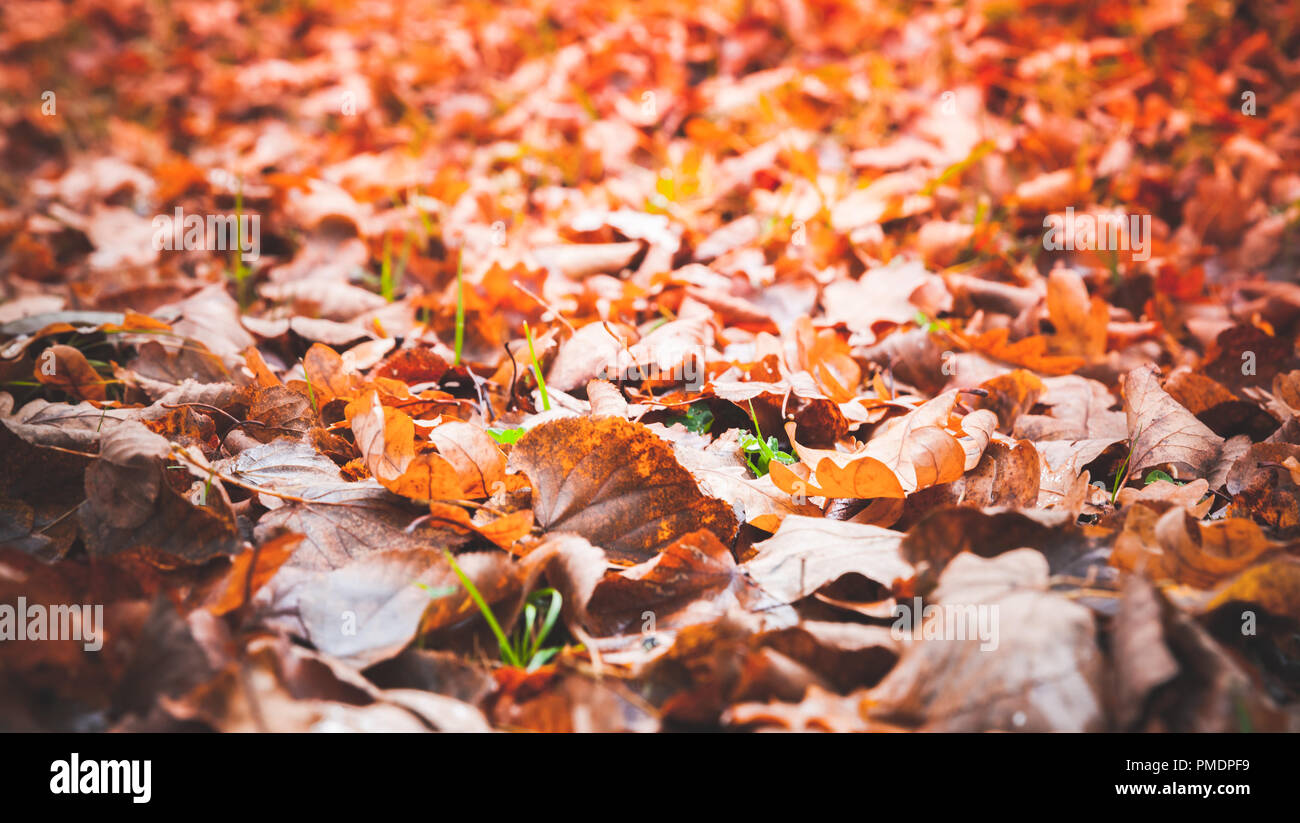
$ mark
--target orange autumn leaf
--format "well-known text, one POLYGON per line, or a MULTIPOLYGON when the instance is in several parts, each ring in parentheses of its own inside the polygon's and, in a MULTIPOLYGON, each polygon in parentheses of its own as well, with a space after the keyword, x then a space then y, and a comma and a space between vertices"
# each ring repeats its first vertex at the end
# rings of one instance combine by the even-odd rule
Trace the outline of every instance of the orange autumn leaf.
POLYGON ((289 558, 304 538, 302 534, 286 533, 262 545, 247 549, 236 557, 225 577, 225 584, 215 602, 207 607, 211 613, 218 616, 226 614, 247 604, 250 598, 260 590, 289 558))
POLYGON ((455 467, 432 449, 417 451, 414 423, 408 415, 396 409, 381 404, 377 392, 371 390, 347 405, 345 414, 354 435, 366 469, 386 488, 402 496, 423 501, 460 499, 463 482, 455 467))
POLYGON ((1034 335, 1012 342, 1008 340, 1011 331, 1005 328, 997 328, 967 339, 971 349, 1007 363, 1017 365, 1045 375, 1059 375, 1070 374, 1087 364, 1083 357, 1052 355, 1048 353, 1050 347, 1048 338, 1040 335, 1034 335))

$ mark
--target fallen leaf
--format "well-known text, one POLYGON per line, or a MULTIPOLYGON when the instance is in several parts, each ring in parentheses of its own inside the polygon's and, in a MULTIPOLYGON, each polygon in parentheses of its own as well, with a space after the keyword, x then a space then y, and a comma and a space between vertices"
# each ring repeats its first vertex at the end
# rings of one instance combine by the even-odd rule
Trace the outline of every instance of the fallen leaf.
POLYGON ((1104 662, 1090 610, 1048 590, 1047 562, 1037 551, 1022 548, 989 560, 964 553, 947 566, 933 595, 934 611, 904 636, 911 639, 898 664, 868 695, 868 716, 932 731, 1101 731, 1108 725, 1104 702, 1104 662))
POLYGON ((1124 395, 1131 448, 1128 471, 1136 474, 1162 466, 1169 466, 1177 479, 1205 474, 1224 442, 1158 385, 1155 368, 1139 368, 1127 374, 1124 380, 1124 395))
POLYGON ((915 570, 901 555, 902 533, 874 526, 799 516, 786 517, 774 537, 755 545, 757 554, 743 565, 746 572, 764 589, 785 603, 792 603, 848 573, 857 573, 888 589, 896 581, 911 578, 915 570))
POLYGON ((671 447, 638 424, 612 418, 597 420, 575 418, 552 421, 533 428, 512 447, 509 466, 526 474, 532 483, 533 508, 538 525, 549 531, 577 533, 608 552, 612 559, 630 563, 646 560, 685 534, 703 527, 729 545, 737 531, 737 520, 727 505, 700 492, 689 472, 675 460, 671 447))

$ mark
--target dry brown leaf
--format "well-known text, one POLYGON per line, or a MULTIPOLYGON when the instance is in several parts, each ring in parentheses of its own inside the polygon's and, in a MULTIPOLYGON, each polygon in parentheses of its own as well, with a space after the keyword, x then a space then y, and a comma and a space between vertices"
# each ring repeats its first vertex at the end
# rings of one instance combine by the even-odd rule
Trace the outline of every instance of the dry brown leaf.
MULTIPOLYGON (((783 518, 791 514, 816 515, 820 510, 806 502, 799 502, 793 492, 779 486, 774 482, 778 468, 785 468, 778 461, 772 464, 772 472, 760 478, 753 478, 738 449, 733 437, 729 449, 719 447, 722 438, 706 450, 694 449, 680 443, 675 447, 675 454, 680 463, 690 471, 704 493, 729 503, 749 524, 765 531, 775 532, 783 518)), ((805 489, 805 496, 814 493, 805 489)))
POLYGON ((702 530, 682 537, 650 560, 607 576, 596 585, 587 607, 589 627, 597 637, 645 631, 649 620, 649 634, 671 633, 686 626, 711 623, 737 607, 756 612, 781 605, 739 570, 730 552, 711 532, 702 530))
POLYGON ((461 479, 461 493, 464 498, 487 498, 505 486, 505 457, 492 439, 482 428, 459 421, 445 421, 429 431, 429 438, 437 446, 439 455, 449 463, 461 479))
POLYGON ((538 525, 549 531, 577 533, 608 552, 612 559, 637 563, 654 555, 682 536, 703 526, 729 545, 739 525, 729 506, 700 492, 691 474, 676 461, 670 446, 639 424, 613 418, 597 420, 570 418, 539 424, 513 446, 508 465, 528 476, 532 484, 533 507, 538 525))
POLYGON ((1054 354, 1079 356, 1092 363, 1105 354, 1109 313, 1108 304, 1099 297, 1090 297, 1083 279, 1073 270, 1058 265, 1048 275, 1047 312, 1056 331, 1050 340, 1054 354))
POLYGON ((106 382, 94 369, 80 350, 69 346, 55 344, 41 353, 35 371, 35 377, 39 382, 63 392, 78 400, 103 401, 107 399, 106 382))
POLYGON ((301 534, 285 533, 260 546, 247 549, 236 557, 224 579, 224 585, 217 588, 218 597, 207 608, 212 614, 221 616, 250 603, 252 598, 275 574, 283 563, 287 561, 303 538, 301 534))
POLYGON ((1141 367, 1128 373, 1124 379, 1124 396, 1131 449, 1128 469, 1133 476, 1143 474, 1149 469, 1168 466, 1172 475, 1178 479, 1204 476, 1217 456, 1224 441, 1164 391, 1158 383, 1156 368, 1141 367))
MULTIPOLYGON (((369 391, 347 406, 346 415, 367 469, 385 488, 410 499, 425 501, 461 499, 463 481, 455 466, 444 457, 429 451, 417 452, 414 421, 405 413, 381 403, 377 392, 369 391)), ((475 475, 467 475, 466 480, 473 485, 475 475)), ((481 477, 482 470, 475 467, 481 477)))
POLYGON ((1050 415, 1024 415, 1014 422, 1014 436, 1036 440, 1078 440, 1111 438, 1113 442, 1125 439, 1128 435, 1125 416, 1122 412, 1109 410, 1117 401, 1102 383, 1072 375, 1042 380, 1046 390, 1037 402, 1050 408, 1050 415))
POLYGON ((1097 645, 1093 616, 1087 608, 1048 590, 1048 564, 1040 553, 1022 548, 989 560, 963 553, 948 564, 932 597, 936 610, 905 635, 910 640, 897 667, 868 695, 870 717, 933 731, 1100 731, 1108 727, 1104 701, 1104 659, 1097 645))
POLYGON ((1300 621, 1300 563, 1292 556, 1283 556, 1251 567, 1219 589, 1205 609, 1212 610, 1233 602, 1241 602, 1256 605, 1277 616, 1300 621))
POLYGON ((896 581, 911 578, 915 570, 901 555, 902 533, 874 526, 799 516, 785 517, 775 536, 755 545, 756 555, 742 566, 763 589, 790 604, 848 573, 857 573, 888 589, 896 581))

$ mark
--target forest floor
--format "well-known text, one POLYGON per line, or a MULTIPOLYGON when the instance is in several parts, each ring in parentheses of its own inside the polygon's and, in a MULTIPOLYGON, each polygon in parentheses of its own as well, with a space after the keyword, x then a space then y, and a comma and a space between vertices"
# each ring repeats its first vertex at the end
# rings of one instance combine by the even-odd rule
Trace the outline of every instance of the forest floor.
POLYGON ((0 20, 0 728, 13 730, 831 730, 1220 731, 1300 729, 1300 22, 1289 2, 852 2, 489 2, 5 0, 0 20))

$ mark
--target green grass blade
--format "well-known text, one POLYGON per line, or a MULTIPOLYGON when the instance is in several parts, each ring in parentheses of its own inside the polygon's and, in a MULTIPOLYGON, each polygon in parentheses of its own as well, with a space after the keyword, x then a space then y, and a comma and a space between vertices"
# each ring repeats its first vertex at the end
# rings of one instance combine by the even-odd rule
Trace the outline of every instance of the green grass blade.
POLYGON ((530 672, 534 671, 544 665, 557 655, 560 650, 559 646, 543 650, 533 657, 530 661, 526 670, 530 672))
POLYGON ((384 238, 383 257, 381 263, 380 286, 381 295, 388 302, 393 302, 394 296, 394 290, 392 264, 391 235, 385 231, 384 238))
POLYGON ((492 611, 475 586, 461 568, 450 551, 443 550, 453 570, 482 613, 498 642, 500 654, 508 664, 518 667, 522 665, 518 659, 507 638, 497 621, 492 611))
POLYGON ((529 324, 525 320, 524 328, 530 356, 532 363, 532 369, 538 383, 539 389, 542 399, 544 411, 549 411, 551 407, 545 381, 542 375, 535 352, 533 338, 529 324))
POLYGON ((319 417, 320 412, 317 399, 311 379, 305 368, 305 362, 301 361, 304 371, 304 376, 308 391, 310 400, 314 413, 319 417))
POLYGON ((537 647, 535 625, 537 614, 536 608, 531 597, 524 607, 523 623, 520 633, 520 660, 527 660, 531 658, 537 647))
POLYGON ((464 305, 463 272, 463 247, 458 254, 457 275, 457 295, 455 325, 454 356, 454 366, 459 366, 462 358, 465 318, 464 305))
POLYGON ((558 591, 552 588, 548 588, 539 591, 533 596, 546 595, 550 597, 548 612, 538 635, 537 646, 540 647, 557 622, 562 610, 562 597, 558 591))

